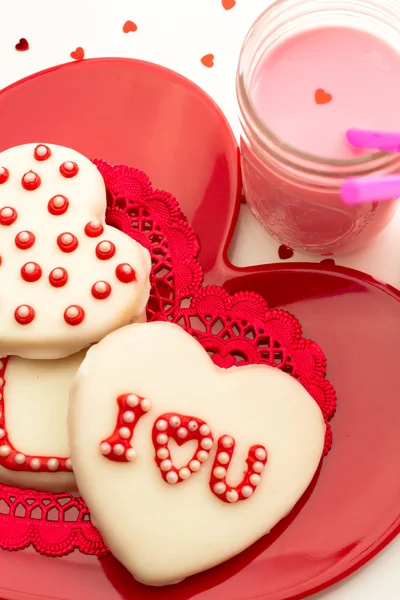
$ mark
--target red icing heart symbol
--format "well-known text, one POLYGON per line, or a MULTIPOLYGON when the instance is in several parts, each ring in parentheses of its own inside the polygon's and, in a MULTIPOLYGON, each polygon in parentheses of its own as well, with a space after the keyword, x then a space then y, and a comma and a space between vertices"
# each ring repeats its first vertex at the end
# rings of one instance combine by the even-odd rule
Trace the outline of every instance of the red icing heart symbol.
POLYGON ((212 68, 214 65, 214 55, 212 54, 208 54, 204 56, 201 59, 202 64, 208 68, 212 68))
POLYGON ((29 50, 29 44, 26 38, 21 38, 17 44, 15 45, 15 49, 18 51, 25 51, 29 50))
POLYGON ((199 471, 202 464, 208 459, 210 450, 213 448, 214 442, 210 427, 202 420, 194 417, 172 413, 167 413, 160 416, 154 424, 152 432, 152 438, 154 447, 156 451, 156 462, 161 472, 163 478, 167 483, 174 484, 179 483, 187 479, 194 473, 199 471), (173 439, 176 443, 180 446, 187 442, 194 440, 198 441, 198 446, 190 461, 184 467, 177 469, 172 462, 171 458, 171 454, 168 446, 169 438, 173 439))
POLYGON ((131 20, 128 20, 124 23, 123 28, 123 32, 126 33, 132 32, 136 32, 138 28, 136 24, 132 21, 131 20))
POLYGON ((72 58, 76 60, 80 60, 84 59, 84 50, 82 47, 78 47, 73 51, 72 51, 70 55, 71 57, 72 58))
POLYGON ((292 257, 293 257, 294 253, 292 249, 289 247, 285 245, 281 245, 278 250, 278 254, 280 259, 282 260, 286 260, 292 257))
POLYGON ((332 99, 332 95, 324 91, 322 88, 316 90, 315 95, 315 100, 317 104, 321 105, 329 103, 332 99))
POLYGON ((224 9, 228 11, 229 10, 236 6, 236 0, 222 0, 222 5, 224 9))

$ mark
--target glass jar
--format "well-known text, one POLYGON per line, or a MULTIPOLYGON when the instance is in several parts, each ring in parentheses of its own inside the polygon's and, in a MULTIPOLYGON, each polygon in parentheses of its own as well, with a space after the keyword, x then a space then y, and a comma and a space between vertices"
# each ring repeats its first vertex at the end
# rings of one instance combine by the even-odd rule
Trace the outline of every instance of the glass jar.
POLYGON ((241 52, 237 77, 237 91, 242 129, 241 145, 243 184, 248 205, 271 235, 292 248, 327 255, 339 250, 351 250, 368 242, 390 222, 396 207, 396 200, 348 207, 341 202, 340 187, 346 177, 393 174, 400 172, 400 154, 377 152, 346 160, 330 159, 307 153, 291 146, 275 134, 270 123, 260 117, 250 95, 255 72, 261 60, 290 36, 317 28, 344 27, 363 31, 389 44, 400 55, 400 3, 395 0, 279 0, 261 15, 248 33, 241 52))

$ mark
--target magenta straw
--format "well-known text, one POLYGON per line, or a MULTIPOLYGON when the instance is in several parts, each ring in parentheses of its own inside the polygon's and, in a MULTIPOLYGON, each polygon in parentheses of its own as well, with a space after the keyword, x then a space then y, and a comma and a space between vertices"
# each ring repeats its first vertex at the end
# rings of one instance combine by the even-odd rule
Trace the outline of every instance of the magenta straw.
POLYGON ((377 201, 375 202, 392 200, 400 197, 400 175, 393 175, 389 176, 373 178, 371 177, 355 178, 349 178, 341 185, 341 195, 343 202, 349 205, 354 205, 377 201))
POLYGON ((400 152, 400 134, 380 131, 373 131, 353 128, 348 130, 346 136, 348 141, 353 147, 367 149, 373 149, 391 152, 400 152))

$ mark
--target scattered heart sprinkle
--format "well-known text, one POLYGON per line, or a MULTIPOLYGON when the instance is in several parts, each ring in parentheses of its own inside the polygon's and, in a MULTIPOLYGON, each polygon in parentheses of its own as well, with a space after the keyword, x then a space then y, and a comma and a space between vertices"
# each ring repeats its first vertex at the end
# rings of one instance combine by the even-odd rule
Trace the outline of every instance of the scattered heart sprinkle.
POLYGON ((15 49, 18 51, 25 51, 29 50, 29 44, 26 38, 21 38, 17 44, 15 45, 15 49))
POLYGON ((327 258, 320 261, 320 264, 334 266, 335 264, 335 260, 331 258, 327 258))
POLYGON ((214 58, 215 58, 213 54, 207 54, 201 58, 201 61, 204 66, 208 68, 212 68, 214 65, 214 58))
POLYGON ((281 245, 278 250, 279 258, 282 260, 286 260, 292 257, 294 254, 293 250, 289 247, 285 245, 281 245))
POLYGON ((132 32, 136 32, 138 28, 136 24, 132 21, 131 20, 128 20, 124 23, 123 28, 123 32, 126 33, 132 32))
POLYGON ((235 7, 236 3, 236 0, 222 0, 222 5, 225 10, 230 10, 235 7))
POLYGON ((84 50, 82 47, 78 47, 73 51, 72 51, 70 55, 72 59, 79 60, 80 60, 84 59, 85 53, 84 54, 84 50))
POLYGON ((315 100, 317 104, 321 105, 326 104, 332 101, 332 96, 331 94, 326 92, 325 90, 321 88, 316 90, 315 95, 315 100))

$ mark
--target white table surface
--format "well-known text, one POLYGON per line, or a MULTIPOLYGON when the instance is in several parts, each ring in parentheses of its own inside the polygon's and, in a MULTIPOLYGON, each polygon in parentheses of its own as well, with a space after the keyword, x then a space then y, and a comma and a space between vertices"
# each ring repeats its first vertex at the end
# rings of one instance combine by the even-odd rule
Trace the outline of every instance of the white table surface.
MULTIPOLYGON (((0 88, 32 73, 71 60, 70 53, 80 46, 85 50, 85 57, 117 56, 144 59, 174 69, 202 86, 220 105, 238 134, 238 126, 235 93, 235 72, 240 46, 246 32, 258 14, 268 7, 270 0, 236 0, 236 5, 231 10, 224 10, 221 0, 66 0, 0 0, 0 88), (31 46, 27 52, 17 52, 14 47, 20 38, 26 38, 31 46), (128 19, 137 24, 137 31, 124 34, 122 27, 128 19), (214 67, 204 67, 200 59, 207 54, 214 54, 214 67)), ((313 600, 400 600, 400 536, 376 558, 348 579, 324 592, 313 596, 313 600)), ((389 227, 366 249, 353 254, 334 256, 336 263, 359 269, 400 288, 400 209, 389 227)), ((279 243, 272 241, 244 206, 231 250, 231 258, 238 266, 279 261, 277 250, 279 243)), ((290 261, 317 261, 321 259, 296 253, 290 261)))

